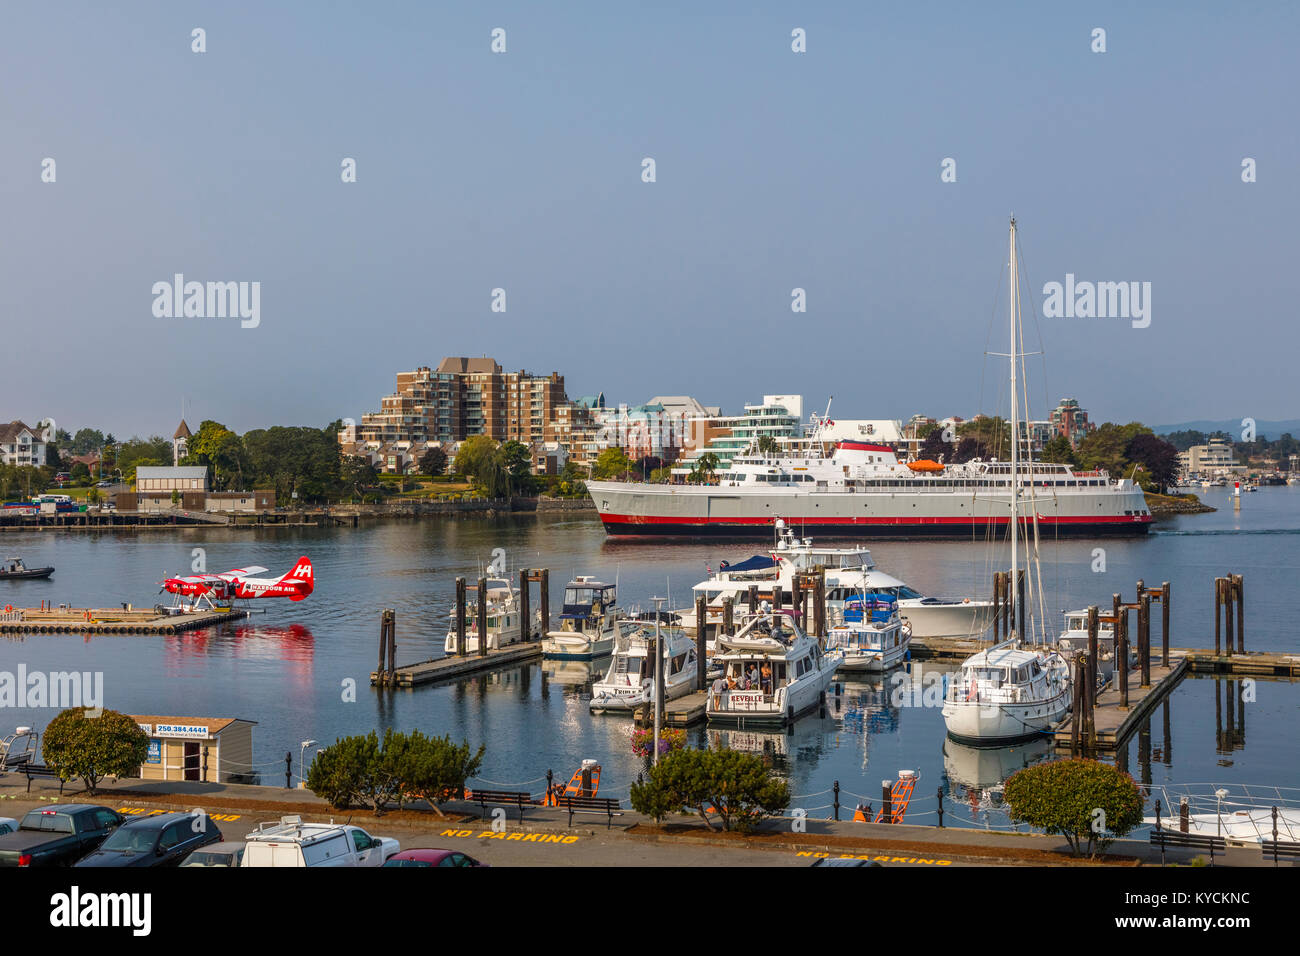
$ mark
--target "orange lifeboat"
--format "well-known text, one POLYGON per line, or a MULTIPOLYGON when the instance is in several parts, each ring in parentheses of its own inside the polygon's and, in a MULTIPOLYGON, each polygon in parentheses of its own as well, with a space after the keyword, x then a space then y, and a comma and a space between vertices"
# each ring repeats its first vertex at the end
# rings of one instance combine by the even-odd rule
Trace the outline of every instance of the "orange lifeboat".
POLYGON ((938 472, 943 471, 945 465, 928 459, 922 459, 908 462, 907 465, 911 470, 918 472, 938 472))

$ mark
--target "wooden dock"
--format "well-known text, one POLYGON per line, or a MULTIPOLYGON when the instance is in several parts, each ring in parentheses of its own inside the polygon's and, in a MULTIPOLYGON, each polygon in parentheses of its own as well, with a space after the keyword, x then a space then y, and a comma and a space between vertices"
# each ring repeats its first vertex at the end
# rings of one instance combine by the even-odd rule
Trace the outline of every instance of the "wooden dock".
POLYGON ((248 612, 238 609, 171 615, 162 615, 155 609, 129 609, 24 608, 0 612, 0 634, 127 634, 144 635, 175 634, 244 618, 248 612))
POLYGON ((935 638, 912 638, 909 646, 912 659, 922 660, 947 660, 962 661, 993 645, 994 641, 975 638, 935 638))
POLYGON ((1216 654, 1210 650, 1188 650, 1177 651, 1187 658, 1189 669, 1196 673, 1209 673, 1248 676, 1263 676, 1300 678, 1300 655, 1294 654, 1252 652, 1228 654, 1216 654))
MULTIPOLYGON (((667 702, 664 711, 664 726, 682 728, 689 727, 706 720, 707 691, 696 691, 667 702)), ((644 706, 634 711, 634 718, 639 726, 650 726, 653 722, 653 711, 644 706)))
MULTIPOLYGON (((1134 668, 1128 675, 1128 708, 1122 707, 1120 703, 1121 693, 1113 679, 1097 697, 1094 719, 1096 738, 1090 749, 1101 751, 1115 751, 1138 727, 1143 716, 1178 685, 1189 669, 1188 657, 1181 652, 1175 653, 1171 651, 1169 667, 1161 666, 1158 656, 1151 661, 1150 673, 1151 683, 1146 687, 1140 686, 1140 669, 1134 668)), ((1056 750, 1069 752, 1071 746, 1071 731, 1073 716, 1068 718, 1054 730, 1053 738, 1056 750)))
POLYGON ((489 651, 482 655, 472 653, 459 656, 454 655, 398 666, 390 679, 385 673, 383 681, 378 670, 370 671, 370 682, 372 686, 382 684, 386 686, 407 687, 459 678, 477 673, 533 661, 542 657, 541 642, 527 642, 509 645, 502 649, 489 651))

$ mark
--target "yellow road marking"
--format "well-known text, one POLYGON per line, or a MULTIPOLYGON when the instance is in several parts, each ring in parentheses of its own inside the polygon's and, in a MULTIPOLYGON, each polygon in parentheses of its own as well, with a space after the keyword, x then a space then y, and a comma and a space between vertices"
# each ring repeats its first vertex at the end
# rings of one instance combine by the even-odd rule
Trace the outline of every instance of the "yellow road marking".
POLYGON ((580 837, 576 835, 512 832, 475 831, 467 829, 446 829, 439 835, 457 838, 475 838, 483 840, 504 840, 508 842, 519 842, 528 843, 570 845, 579 841, 580 837))
MULTIPOLYGON (((178 812, 165 809, 136 807, 119 807, 117 811, 124 815, 155 815, 173 812, 178 812)), ((239 814, 229 814, 211 813, 207 815, 214 821, 235 822, 243 816, 239 814)))
MULTIPOLYGON (((882 855, 840 853, 833 856, 842 859, 858 859, 882 862, 890 862, 935 865, 951 865, 951 860, 898 857, 893 857, 882 855)), ((827 858, 832 857, 832 853, 819 851, 797 851, 796 856, 816 858, 827 858)))

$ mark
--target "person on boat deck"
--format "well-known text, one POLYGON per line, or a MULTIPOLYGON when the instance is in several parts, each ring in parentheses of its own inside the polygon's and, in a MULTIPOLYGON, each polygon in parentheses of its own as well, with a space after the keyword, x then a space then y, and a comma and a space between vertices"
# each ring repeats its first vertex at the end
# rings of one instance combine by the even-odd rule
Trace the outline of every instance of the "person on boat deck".
POLYGON ((758 685, 759 674, 756 666, 752 662, 746 675, 749 685, 752 687, 758 685))
POLYGON ((721 697, 727 688, 727 682, 720 676, 715 679, 712 686, 712 690, 714 698, 714 709, 721 709, 721 697))
POLYGON ((772 673, 770 664, 766 662, 762 665, 761 672, 761 685, 764 692, 768 694, 772 694, 772 673))

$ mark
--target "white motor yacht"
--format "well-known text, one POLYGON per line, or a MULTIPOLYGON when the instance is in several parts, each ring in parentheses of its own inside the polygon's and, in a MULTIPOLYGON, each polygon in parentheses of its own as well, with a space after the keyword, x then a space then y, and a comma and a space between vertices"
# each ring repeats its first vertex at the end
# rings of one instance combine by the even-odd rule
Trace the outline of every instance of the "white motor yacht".
MULTIPOLYGON (((477 584, 467 585, 466 610, 465 653, 478 654, 480 633, 486 633, 487 650, 497 650, 522 640, 521 619, 522 610, 517 592, 509 579, 492 577, 486 579, 486 622, 482 626, 478 619, 478 605, 477 584)), ((456 609, 452 607, 451 624, 444 643, 445 653, 454 654, 457 637, 456 609)), ((540 621, 540 610, 533 613, 533 632, 540 621)))
MULTIPOLYGON (((621 620, 618 625, 613 655, 606 674, 593 685, 590 708, 593 713, 629 711, 654 700, 654 667, 655 625, 653 621, 621 620)), ((676 699, 696 689, 697 655, 695 644, 679 627, 659 626, 664 672, 665 701, 676 699)))
POLYGON ((826 647, 842 652, 845 658, 840 668, 845 671, 883 672, 900 664, 907 658, 911 637, 911 627, 900 617, 898 603, 891 597, 867 593, 830 612, 831 621, 826 636, 826 647))
POLYGON ((754 615, 733 635, 718 635, 713 663, 724 671, 709 689, 706 713, 710 723, 725 723, 742 726, 785 725, 823 703, 825 690, 832 682, 836 669, 843 663, 843 653, 826 648, 797 625, 793 610, 774 611, 766 610, 754 615))
POLYGON ((609 655, 613 651, 618 622, 623 615, 617 604, 616 586, 598 581, 588 576, 578 576, 566 585, 558 629, 549 631, 542 640, 543 658, 589 660, 609 655))

